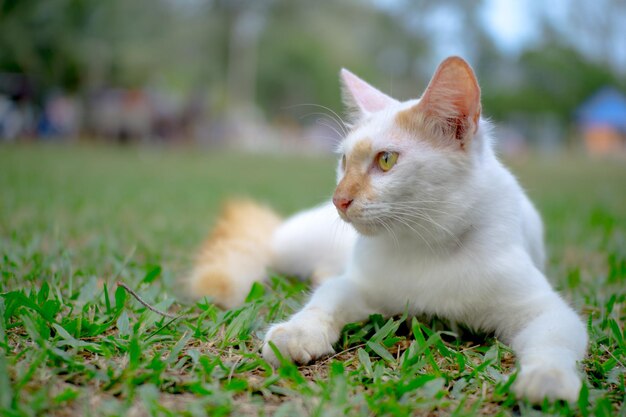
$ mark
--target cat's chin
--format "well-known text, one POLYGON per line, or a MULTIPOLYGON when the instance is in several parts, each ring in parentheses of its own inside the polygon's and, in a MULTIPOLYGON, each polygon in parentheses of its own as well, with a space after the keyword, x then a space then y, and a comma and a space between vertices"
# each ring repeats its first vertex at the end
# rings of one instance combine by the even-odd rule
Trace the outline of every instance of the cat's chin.
POLYGON ((352 225, 355 230, 360 234, 366 236, 375 236, 381 233, 380 227, 376 225, 364 223, 348 222, 352 225))
POLYGON ((360 234, 366 236, 373 236, 377 235, 381 233, 381 226, 374 223, 367 222, 363 221, 356 221, 345 214, 340 212, 338 212, 341 219, 345 222, 349 224, 360 234))

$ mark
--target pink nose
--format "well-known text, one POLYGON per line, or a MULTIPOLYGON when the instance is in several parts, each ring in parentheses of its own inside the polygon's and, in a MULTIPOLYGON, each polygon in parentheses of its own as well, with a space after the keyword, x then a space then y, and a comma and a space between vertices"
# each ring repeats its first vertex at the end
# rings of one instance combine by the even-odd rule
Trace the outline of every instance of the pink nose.
POLYGON ((354 200, 352 199, 345 198, 339 197, 333 197, 333 203, 336 207, 339 210, 344 213, 345 213, 354 200))

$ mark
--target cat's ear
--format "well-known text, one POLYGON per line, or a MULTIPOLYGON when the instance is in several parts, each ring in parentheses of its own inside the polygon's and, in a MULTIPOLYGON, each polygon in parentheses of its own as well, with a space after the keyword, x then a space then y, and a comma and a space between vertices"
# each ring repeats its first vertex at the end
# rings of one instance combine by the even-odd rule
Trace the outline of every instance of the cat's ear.
POLYGON ((387 107, 398 103, 396 100, 380 91, 352 73, 345 68, 340 71, 340 76, 342 84, 342 94, 344 102, 353 116, 357 119, 365 115, 382 110, 387 107))
POLYGON ((480 94, 480 89, 475 75, 472 69, 466 61, 459 57, 454 56, 446 59, 440 64, 418 104, 407 110, 400 112, 397 117, 397 122, 404 127, 414 131, 418 131, 433 140, 450 144, 465 150, 477 130, 481 113, 480 94))

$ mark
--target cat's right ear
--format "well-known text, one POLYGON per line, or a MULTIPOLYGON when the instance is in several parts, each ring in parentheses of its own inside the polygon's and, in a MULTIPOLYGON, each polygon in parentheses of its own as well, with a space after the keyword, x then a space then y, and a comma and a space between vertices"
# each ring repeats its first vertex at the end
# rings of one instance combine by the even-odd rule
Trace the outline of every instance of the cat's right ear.
POLYGON ((342 94, 344 102, 352 118, 357 120, 369 114, 382 110, 387 107, 398 103, 396 100, 380 91, 349 71, 344 68, 340 71, 340 75, 342 86, 342 94))
POLYGON ((466 149, 477 131, 481 114, 480 91, 476 77, 470 65, 460 57, 453 56, 446 59, 438 67, 426 90, 420 99, 419 103, 408 109, 398 113, 396 120, 401 126, 410 131, 423 133, 437 143, 451 145, 455 148, 466 149))

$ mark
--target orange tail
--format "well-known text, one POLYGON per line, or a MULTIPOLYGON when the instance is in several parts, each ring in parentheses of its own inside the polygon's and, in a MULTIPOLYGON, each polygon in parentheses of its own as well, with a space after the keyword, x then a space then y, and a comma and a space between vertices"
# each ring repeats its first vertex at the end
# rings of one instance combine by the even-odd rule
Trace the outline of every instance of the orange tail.
POLYGON ((272 234, 281 222, 280 218, 268 208, 247 200, 229 201, 223 208, 215 227, 202 247, 197 257, 194 268, 188 279, 188 290, 193 297, 211 296, 217 305, 224 308, 232 308, 242 304, 253 283, 265 279, 266 269, 272 261, 271 242, 272 234))

